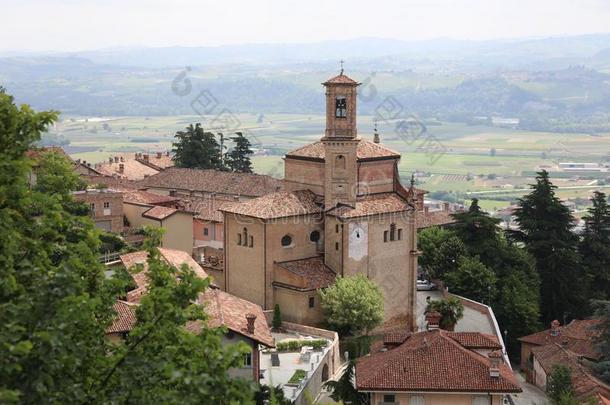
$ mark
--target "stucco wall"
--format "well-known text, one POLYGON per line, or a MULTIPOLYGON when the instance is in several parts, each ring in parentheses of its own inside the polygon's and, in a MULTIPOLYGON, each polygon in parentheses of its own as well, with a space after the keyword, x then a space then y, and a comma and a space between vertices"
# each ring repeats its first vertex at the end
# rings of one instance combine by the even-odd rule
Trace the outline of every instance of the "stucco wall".
POLYGON ((164 247, 181 250, 191 254, 193 249, 193 214, 179 211, 162 220, 160 224, 165 230, 162 241, 162 246, 164 247))
POLYGON ((314 161, 308 161, 300 159, 292 159, 286 156, 284 163, 285 172, 284 175, 284 180, 285 190, 290 191, 308 189, 321 196, 324 192, 324 162, 314 161))
POLYGON ((390 159, 381 161, 360 162, 358 165, 358 180, 359 184, 358 193, 360 195, 366 195, 375 193, 392 192, 394 184, 394 169, 395 159, 390 159))
POLYGON ((296 291, 280 287, 273 287, 275 303, 279 304, 283 321, 301 323, 309 325, 320 325, 324 319, 320 303, 320 297, 316 291, 310 291, 304 292, 296 291), (314 297, 314 307, 309 309, 309 298, 314 297))
MULTIPOLYGON (((439 394, 417 393, 412 394, 398 393, 395 396, 396 400, 394 404, 406 405, 417 404, 417 403, 414 397, 423 397, 425 405, 471 405, 475 404, 474 400, 477 395, 469 394, 439 394)), ((478 397, 487 399, 487 404, 492 405, 502 405, 502 396, 500 395, 489 396, 486 394, 482 394, 478 397)), ((371 403, 376 405, 383 402, 384 398, 384 393, 373 393, 371 403)))

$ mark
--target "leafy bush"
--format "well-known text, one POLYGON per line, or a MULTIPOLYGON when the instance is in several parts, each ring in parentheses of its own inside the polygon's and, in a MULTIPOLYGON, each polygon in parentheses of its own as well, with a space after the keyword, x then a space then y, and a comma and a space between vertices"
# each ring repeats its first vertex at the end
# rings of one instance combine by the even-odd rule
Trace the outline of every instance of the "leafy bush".
POLYGON ((289 380, 287 384, 298 384, 306 377, 307 373, 307 371, 302 369, 297 369, 289 380))
POLYGON ((321 339, 314 340, 290 340, 279 342, 276 346, 277 351, 281 352, 292 351, 299 351, 304 346, 309 346, 314 348, 314 350, 319 350, 327 346, 327 340, 321 339))

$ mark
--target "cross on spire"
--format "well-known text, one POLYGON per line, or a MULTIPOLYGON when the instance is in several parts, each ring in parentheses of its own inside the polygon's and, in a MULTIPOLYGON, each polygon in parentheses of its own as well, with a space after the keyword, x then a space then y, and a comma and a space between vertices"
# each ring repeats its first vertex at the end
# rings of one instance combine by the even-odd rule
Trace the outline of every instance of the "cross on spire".
POLYGON ((343 75, 344 69, 344 61, 342 58, 340 61, 340 67, 341 67, 340 71, 340 75, 343 75))

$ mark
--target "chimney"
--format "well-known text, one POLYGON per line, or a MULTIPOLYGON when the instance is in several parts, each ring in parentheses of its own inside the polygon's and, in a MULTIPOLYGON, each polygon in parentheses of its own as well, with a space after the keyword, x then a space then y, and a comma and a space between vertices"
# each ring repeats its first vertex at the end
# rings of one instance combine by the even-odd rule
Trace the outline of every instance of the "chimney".
POLYGON ((381 143, 380 142, 380 137, 378 133, 374 133, 374 135, 373 142, 377 144, 381 143))
POLYGON ((120 158, 120 162, 124 162, 124 158, 122 155, 120 158))
POLYGON ((247 332, 251 334, 253 334, 255 329, 255 325, 254 324, 257 317, 255 314, 251 313, 247 313, 245 316, 247 321, 247 332))
POLYGON ((119 162, 119 157, 118 156, 114 156, 114 162, 117 163, 119 162))
POLYGON ((109 157, 109 163, 112 164, 113 162, 113 158, 111 157, 109 157))
POLYGON ((170 156, 170 152, 168 151, 166 151, 166 156, 170 157, 168 156, 170 156))
POLYGON ((560 334, 560 322, 557 320, 553 320, 551 324, 551 328, 550 335, 553 336, 559 336, 560 334))
POLYGON ((450 212, 450 206, 449 202, 443 202, 443 210, 448 212, 449 210, 450 212))
POLYGON ((233 196, 234 201, 238 202, 240 201, 240 197, 238 196, 233 196))
POLYGON ((424 206, 424 212, 427 213, 429 212, 429 206, 424 206))
POLYGON ((157 152, 156 155, 157 159, 160 159, 162 156, 162 152, 157 152))
POLYGON ((143 154, 143 160, 146 162, 150 161, 149 160, 149 155, 147 154, 143 154))
POLYGON ((439 329, 440 321, 442 317, 442 316, 439 312, 435 311, 431 311, 431 312, 426 313, 425 318, 427 322, 427 329, 430 330, 434 330, 439 329))
POLYGON ((119 165, 119 170, 118 170, 120 174, 124 173, 124 165, 125 164, 121 163, 119 165))
POLYGON ((490 377, 495 378, 499 378, 500 374, 500 365, 502 362, 502 354, 500 350, 495 350, 497 351, 489 352, 488 357, 490 362, 489 373, 490 377))

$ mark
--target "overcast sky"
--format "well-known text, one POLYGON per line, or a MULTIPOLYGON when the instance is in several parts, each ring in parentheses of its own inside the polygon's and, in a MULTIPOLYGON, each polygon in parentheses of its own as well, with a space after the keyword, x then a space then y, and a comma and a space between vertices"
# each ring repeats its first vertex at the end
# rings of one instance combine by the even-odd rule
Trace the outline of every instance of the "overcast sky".
POLYGON ((331 0, 120 0, 0 0, 0 50, 33 51, 51 51, 78 50, 123 46, 197 46, 250 43, 287 43, 374 37, 413 40, 437 38, 482 39, 573 35, 585 33, 610 32, 610 1, 606 0, 331 0))

